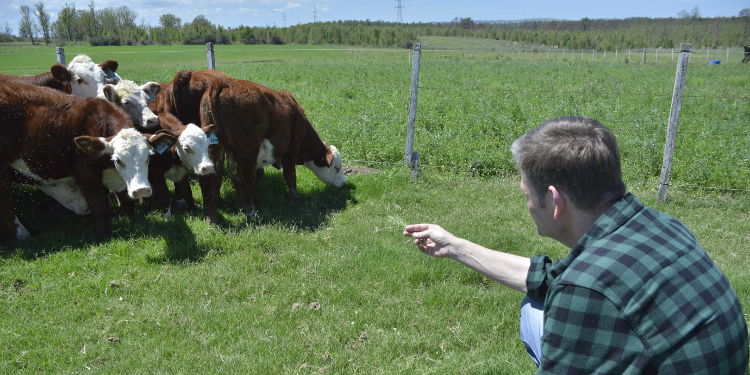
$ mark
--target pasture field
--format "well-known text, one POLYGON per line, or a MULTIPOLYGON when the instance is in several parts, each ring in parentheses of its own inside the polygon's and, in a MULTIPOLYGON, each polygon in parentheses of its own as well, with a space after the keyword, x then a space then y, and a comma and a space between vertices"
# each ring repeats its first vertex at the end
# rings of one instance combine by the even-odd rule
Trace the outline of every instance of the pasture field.
MULTIPOLYGON (((748 316, 750 303, 750 138, 747 82, 750 66, 690 64, 672 179, 668 203, 654 203, 675 72, 674 65, 532 59, 520 54, 480 51, 423 51, 415 150, 421 154, 422 174, 414 183, 402 163, 411 71, 410 51, 310 46, 216 46, 216 67, 230 75, 294 93, 324 140, 340 148, 345 165, 360 167, 343 189, 328 188, 304 168, 297 169, 301 203, 289 202, 281 174, 270 168, 258 189, 259 218, 246 226, 231 181, 224 181, 220 209, 225 221, 218 227, 205 222, 199 213, 179 212, 171 222, 140 207, 133 221, 119 215, 113 223, 114 237, 104 242, 94 241, 89 218, 70 215, 32 187, 19 188, 15 194, 20 217, 35 238, 17 246, 0 246, 0 373, 157 373, 506 374, 531 373, 535 370, 518 337, 518 307, 522 297, 451 261, 424 257, 400 234, 405 223, 431 222, 488 247, 528 256, 545 253, 556 259, 567 251, 552 240, 539 238, 524 205, 508 150, 511 141, 542 121, 565 114, 595 117, 614 130, 621 144, 625 177, 630 189, 646 202, 686 223, 732 283, 748 316), (694 186, 739 190, 701 189, 694 186)), ((170 80, 179 69, 205 69, 206 58, 203 46, 143 46, 135 47, 66 47, 67 60, 82 52, 99 61, 112 58, 120 62, 119 75, 137 82, 170 80)), ((55 61, 53 47, 0 47, 0 73, 21 75, 41 73, 55 61)), ((194 183, 195 201, 200 202, 200 191, 194 183)), ((433 49, 445 42, 435 39, 433 49)))

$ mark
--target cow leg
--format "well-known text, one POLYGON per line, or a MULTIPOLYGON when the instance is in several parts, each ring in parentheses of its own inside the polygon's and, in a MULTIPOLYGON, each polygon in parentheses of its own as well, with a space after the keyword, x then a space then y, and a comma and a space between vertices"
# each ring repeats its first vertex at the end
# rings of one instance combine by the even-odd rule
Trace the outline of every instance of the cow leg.
POLYGON ((184 177, 182 180, 174 182, 175 190, 175 199, 184 201, 186 205, 188 210, 192 211, 195 210, 195 205, 188 177, 184 177))
POLYGON ((283 162, 283 174, 285 182, 288 187, 289 191, 289 198, 292 200, 299 200, 296 185, 296 167, 295 162, 285 158, 283 162))
POLYGON ((24 239, 19 237, 19 235, 28 237, 28 233, 18 221, 14 214, 14 210, 11 198, 10 190, 10 186, 7 179, 7 171, 0 173, 0 234, 1 234, 0 238, 17 239, 24 239))
POLYGON ((149 198, 155 203, 158 210, 162 213, 163 217, 167 219, 171 218, 170 205, 171 197, 167 185, 165 174, 165 168, 156 166, 156 162, 153 160, 149 169, 148 179, 152 189, 152 196, 149 198))
MULTIPOLYGON (((120 192, 115 192, 115 194, 119 203, 120 208, 130 220, 134 217, 135 213, 135 201, 128 195, 127 190, 124 190, 120 192)), ((111 210, 111 206, 107 205, 109 206, 111 210)))
MULTIPOLYGON (((109 201, 108 190, 102 184, 102 172, 79 167, 76 171, 76 180, 79 181, 79 185, 91 211, 94 227, 95 235, 101 239, 107 237, 111 234, 111 222, 113 215, 113 211, 109 201)), ((132 201, 128 196, 127 201, 132 201)), ((124 203, 121 199, 121 205, 124 203)), ((126 196, 126 190, 124 190, 126 196)))
POLYGON ((256 162, 255 158, 251 158, 251 160, 244 162, 238 160, 237 164, 238 180, 239 194, 243 212, 245 213, 248 222, 254 220, 257 210, 254 204, 254 198, 256 186, 256 179, 257 175, 256 168, 256 162))
POLYGON ((220 183, 221 181, 216 173, 203 176, 199 176, 198 179, 203 199, 204 213, 206 217, 211 223, 218 224, 219 220, 218 213, 218 201, 220 197, 220 183))

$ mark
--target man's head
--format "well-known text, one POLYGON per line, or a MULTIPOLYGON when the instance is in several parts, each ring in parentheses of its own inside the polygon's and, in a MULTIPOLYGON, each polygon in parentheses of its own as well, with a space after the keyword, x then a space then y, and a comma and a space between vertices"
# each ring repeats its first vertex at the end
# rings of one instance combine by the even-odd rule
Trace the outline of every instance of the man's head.
POLYGON ((545 122, 516 140, 510 148, 516 164, 532 194, 531 198, 543 205, 550 186, 554 186, 558 191, 564 192, 578 209, 591 212, 601 210, 614 200, 623 196, 626 190, 621 175, 620 157, 616 140, 610 130, 595 120, 582 117, 560 117, 545 122))

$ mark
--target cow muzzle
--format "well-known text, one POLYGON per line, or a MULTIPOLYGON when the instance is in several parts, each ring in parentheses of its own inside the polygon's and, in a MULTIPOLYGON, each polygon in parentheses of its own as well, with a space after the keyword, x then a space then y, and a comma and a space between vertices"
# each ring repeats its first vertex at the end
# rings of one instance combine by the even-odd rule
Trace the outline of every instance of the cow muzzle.
POLYGON ((139 187, 129 192, 130 197, 137 200, 138 199, 147 198, 151 196, 152 194, 152 189, 149 187, 139 187))

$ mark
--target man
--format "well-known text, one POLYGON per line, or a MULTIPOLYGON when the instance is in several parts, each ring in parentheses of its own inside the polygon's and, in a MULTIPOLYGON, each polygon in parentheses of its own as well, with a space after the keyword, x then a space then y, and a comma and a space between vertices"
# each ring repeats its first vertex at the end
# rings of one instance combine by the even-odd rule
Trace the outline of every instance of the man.
POLYGON ((613 134, 596 120, 579 117, 565 117, 547 121, 514 142, 511 149, 521 176, 520 186, 527 199, 527 206, 540 235, 550 237, 572 248, 568 256, 553 263, 545 255, 527 258, 491 250, 452 235, 435 224, 406 225, 403 235, 413 237, 419 249, 429 255, 451 258, 515 290, 526 293, 521 310, 521 335, 529 353, 543 374, 631 374, 635 373, 696 374, 746 374, 748 363, 747 325, 736 294, 723 274, 696 241, 691 232, 675 218, 647 207, 627 191, 622 180, 618 147, 613 134))

